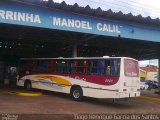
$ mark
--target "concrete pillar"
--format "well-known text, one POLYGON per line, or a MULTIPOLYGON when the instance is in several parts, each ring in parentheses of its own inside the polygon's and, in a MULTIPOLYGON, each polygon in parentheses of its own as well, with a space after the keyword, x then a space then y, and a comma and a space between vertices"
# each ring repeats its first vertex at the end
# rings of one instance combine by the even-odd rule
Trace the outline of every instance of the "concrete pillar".
POLYGON ((160 57, 158 60, 158 76, 159 88, 159 94, 160 92, 160 57))
POLYGON ((77 57, 77 44, 74 44, 73 46, 72 53, 72 57, 77 57))

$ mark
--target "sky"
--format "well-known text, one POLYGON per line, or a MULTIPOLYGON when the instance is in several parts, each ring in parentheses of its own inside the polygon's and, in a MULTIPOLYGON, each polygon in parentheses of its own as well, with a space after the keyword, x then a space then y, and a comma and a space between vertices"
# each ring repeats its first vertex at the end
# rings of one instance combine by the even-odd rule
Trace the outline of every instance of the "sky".
POLYGON ((121 11, 125 14, 131 13, 136 16, 140 14, 144 17, 148 17, 149 16, 154 19, 156 18, 160 18, 160 0, 53 0, 54 2, 61 3, 63 1, 65 1, 67 4, 72 5, 76 3, 78 3, 78 5, 84 7, 88 5, 92 8, 96 8, 101 7, 102 10, 105 10, 112 9, 113 12, 117 12, 121 11))
POLYGON ((152 59, 154 60, 148 60, 140 61, 140 67, 144 67, 148 65, 151 65, 158 66, 158 60, 156 59, 152 59))
MULTIPOLYGON (((102 10, 106 11, 110 9, 114 12, 118 12, 121 11, 125 14, 131 13, 135 16, 139 15, 140 13, 143 17, 147 17, 149 16, 153 19, 159 18, 160 20, 160 0, 53 0, 54 2, 61 3, 63 1, 70 5, 74 5, 76 3, 80 6, 84 7, 88 5, 92 8, 97 9, 95 8, 101 7, 102 10)), ((158 60, 156 59, 152 60, 150 60, 140 61, 140 66, 143 67, 149 65, 153 65, 158 66, 158 60)))

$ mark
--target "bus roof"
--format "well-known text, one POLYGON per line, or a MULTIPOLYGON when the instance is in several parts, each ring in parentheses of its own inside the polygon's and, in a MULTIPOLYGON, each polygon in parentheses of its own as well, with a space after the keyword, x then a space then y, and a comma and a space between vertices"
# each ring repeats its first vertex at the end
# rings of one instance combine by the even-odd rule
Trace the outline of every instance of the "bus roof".
POLYGON ((21 58, 21 60, 46 60, 57 59, 61 59, 59 60, 64 59, 69 60, 80 59, 78 60, 85 59, 118 59, 125 58, 132 59, 136 60, 136 59, 128 57, 110 57, 106 56, 108 57, 80 57, 66 58, 61 57, 55 58, 21 58))

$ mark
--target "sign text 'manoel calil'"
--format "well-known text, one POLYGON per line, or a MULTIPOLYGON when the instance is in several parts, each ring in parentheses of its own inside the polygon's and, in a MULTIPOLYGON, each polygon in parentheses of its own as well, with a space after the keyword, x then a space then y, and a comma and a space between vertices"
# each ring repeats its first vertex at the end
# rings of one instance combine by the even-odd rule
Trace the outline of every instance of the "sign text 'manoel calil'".
MULTIPOLYGON (((55 16, 53 16, 51 21, 53 26, 52 26, 54 29, 54 26, 70 28, 81 29, 93 31, 91 30, 96 29, 101 32, 102 32, 119 33, 117 34, 121 33, 120 28, 120 26, 118 25, 106 23, 97 22, 96 24, 93 24, 97 26, 93 27, 91 23, 89 22, 91 21, 83 20, 73 19, 67 18, 63 18, 55 16)), ((39 24, 43 24, 43 22, 40 15, 38 14, 29 13, 25 12, 19 12, 3 10, 0 10, 0 19, 5 20, 9 20, 23 22, 39 24)), ((50 17, 46 18, 44 19, 50 19, 50 17)))

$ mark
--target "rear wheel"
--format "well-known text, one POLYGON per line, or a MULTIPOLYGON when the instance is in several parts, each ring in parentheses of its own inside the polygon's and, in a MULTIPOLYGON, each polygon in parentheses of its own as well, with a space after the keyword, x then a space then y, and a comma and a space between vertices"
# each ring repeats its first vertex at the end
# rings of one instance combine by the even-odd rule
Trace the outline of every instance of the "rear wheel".
POLYGON ((76 101, 81 101, 83 97, 83 92, 81 88, 82 87, 76 86, 72 88, 71 91, 71 97, 76 101))
POLYGON ((32 89, 31 81, 27 80, 26 82, 25 80, 24 87, 25 89, 29 91, 32 89))

